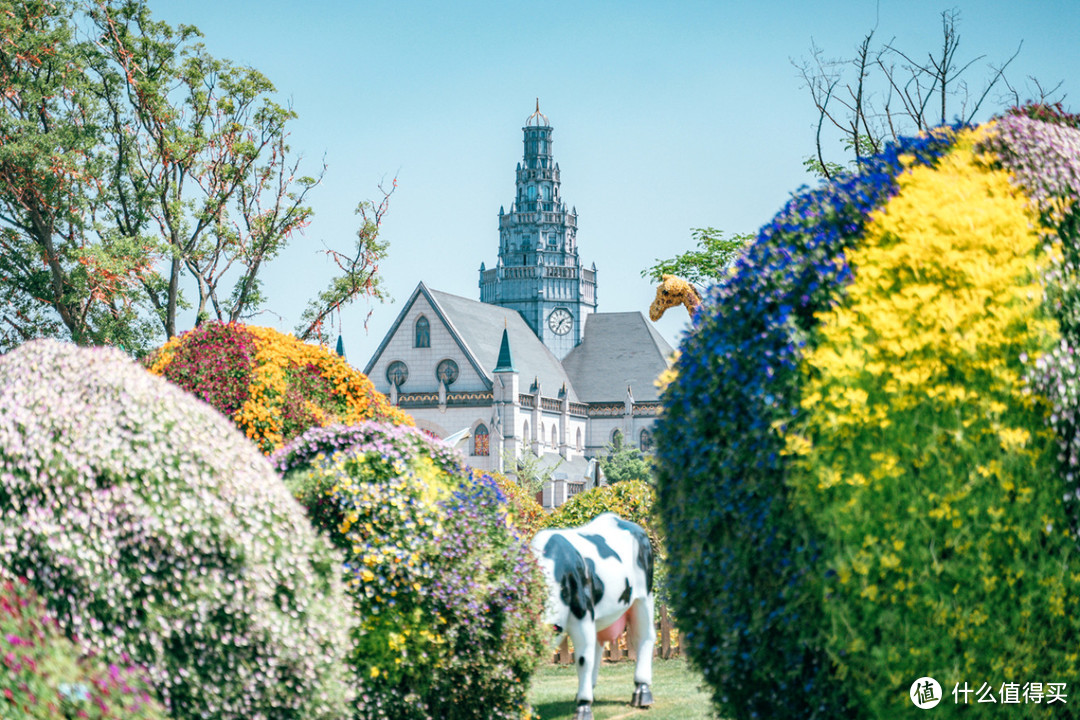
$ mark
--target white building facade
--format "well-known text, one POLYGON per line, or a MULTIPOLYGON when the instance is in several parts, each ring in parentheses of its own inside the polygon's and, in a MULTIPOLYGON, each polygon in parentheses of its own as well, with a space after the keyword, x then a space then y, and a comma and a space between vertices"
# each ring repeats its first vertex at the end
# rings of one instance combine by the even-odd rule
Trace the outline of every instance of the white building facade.
MULTIPOLYGON (((660 409, 655 380, 669 366, 672 350, 641 312, 597 313, 596 267, 583 268, 577 253, 577 213, 567 210, 559 194, 559 170, 551 154, 551 128, 538 108, 524 126, 525 157, 517 170, 517 194, 509 215, 500 210, 499 260, 491 271, 480 265, 480 302, 438 291, 419 283, 364 370, 377 388, 414 417, 418 427, 442 438, 460 436, 467 461, 476 468, 505 471, 504 459, 528 448, 550 464, 561 463, 555 474, 575 488, 598 480, 594 460, 617 438, 648 452, 651 448, 651 428, 660 409)), ((563 500, 557 487, 544 496, 549 507, 563 500)))

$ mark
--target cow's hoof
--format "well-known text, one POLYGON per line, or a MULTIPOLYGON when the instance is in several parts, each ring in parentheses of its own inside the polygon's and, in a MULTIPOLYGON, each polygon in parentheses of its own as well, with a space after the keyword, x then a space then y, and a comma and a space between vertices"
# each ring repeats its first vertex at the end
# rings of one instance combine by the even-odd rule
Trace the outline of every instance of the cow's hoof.
POLYGON ((593 720, 593 716, 591 708, 591 704, 578 705, 574 716, 574 720, 593 720))
POLYGON ((642 683, 637 685, 632 697, 631 706, 634 707, 645 708, 651 706, 654 702, 649 685, 642 683))

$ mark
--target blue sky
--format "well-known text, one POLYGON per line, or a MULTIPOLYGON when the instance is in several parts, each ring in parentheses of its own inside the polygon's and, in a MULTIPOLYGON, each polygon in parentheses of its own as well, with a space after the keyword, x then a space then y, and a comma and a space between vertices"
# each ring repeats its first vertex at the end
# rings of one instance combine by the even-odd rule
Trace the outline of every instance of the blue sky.
MULTIPOLYGON (((960 60, 986 55, 966 76, 980 85, 990 62, 1001 62, 1024 44, 1007 77, 1022 89, 1029 75, 1050 86, 1062 81, 1066 107, 1080 111, 1080 55, 1074 43, 1080 23, 1080 2, 865 0, 721 2, 361 2, 254 0, 149 0, 156 18, 199 26, 210 53, 265 72, 298 114, 290 142, 313 174, 325 158, 328 168, 323 184, 310 195, 316 216, 308 229, 263 275, 269 296, 268 311, 251 322, 292 330, 307 299, 322 287, 332 269, 320 253, 322 241, 346 249, 359 223, 353 208, 397 175, 399 184, 382 228, 391 250, 380 271, 395 303, 356 303, 342 314, 347 357, 362 368, 417 283, 478 299, 478 265, 496 261, 498 209, 514 196, 514 167, 522 156, 521 129, 537 98, 554 128, 554 152, 562 171, 562 197, 579 212, 578 244, 582 260, 599 268, 600 311, 646 310, 654 291, 640 270, 691 247, 690 228, 705 226, 749 233, 766 223, 798 186, 813 182, 801 163, 813 150, 816 114, 792 60, 808 57, 812 39, 830 57, 849 57, 868 30, 922 58, 939 43, 941 10, 960 10, 960 60)), ((686 313, 674 312, 658 328, 674 346, 686 325, 686 313)), ((994 98, 986 103, 983 118, 1004 107, 994 98)))

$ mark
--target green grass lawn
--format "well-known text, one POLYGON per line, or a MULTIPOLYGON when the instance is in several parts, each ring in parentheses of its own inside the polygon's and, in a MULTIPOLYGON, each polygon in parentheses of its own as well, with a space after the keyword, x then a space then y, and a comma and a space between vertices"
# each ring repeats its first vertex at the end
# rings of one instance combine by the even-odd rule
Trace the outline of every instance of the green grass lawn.
MULTIPOLYGON (((652 687, 655 703, 650 709, 634 709, 629 706, 634 687, 633 678, 634 662, 605 663, 601 668, 593 706, 594 720, 715 720, 707 692, 702 689, 703 681, 698 673, 690 669, 684 659, 658 660, 653 663, 653 682, 652 687)), ((534 677, 530 694, 530 702, 537 711, 541 720, 566 720, 572 717, 576 708, 577 674, 573 665, 542 664, 534 677)))

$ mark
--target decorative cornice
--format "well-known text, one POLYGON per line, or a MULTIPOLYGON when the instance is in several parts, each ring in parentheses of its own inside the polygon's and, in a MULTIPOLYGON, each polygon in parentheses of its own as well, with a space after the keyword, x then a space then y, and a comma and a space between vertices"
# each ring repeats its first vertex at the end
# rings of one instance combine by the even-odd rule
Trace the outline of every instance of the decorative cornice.
MULTIPOLYGON (((487 407, 492 405, 494 401, 493 391, 478 391, 476 392, 451 392, 446 394, 446 407, 487 407)), ((404 393, 399 396, 398 406, 404 408, 434 408, 439 407, 439 393, 435 392, 427 393, 404 393)))

